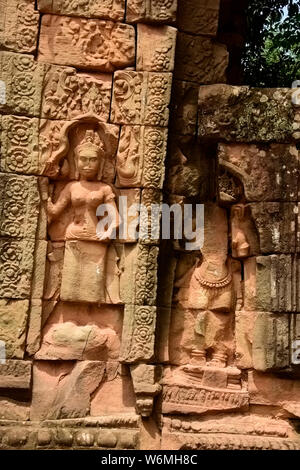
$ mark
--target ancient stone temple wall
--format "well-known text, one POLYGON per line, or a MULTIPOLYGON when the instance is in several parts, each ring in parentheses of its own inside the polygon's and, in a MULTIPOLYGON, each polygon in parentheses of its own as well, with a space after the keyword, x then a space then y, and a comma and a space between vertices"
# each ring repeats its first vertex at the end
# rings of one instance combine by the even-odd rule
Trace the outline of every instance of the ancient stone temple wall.
POLYGON ((59 0, 1 0, 0 5, 0 121, 1 125, 0 186, 0 448, 201 449, 299 449, 300 388, 299 191, 299 156, 300 118, 297 95, 293 89, 254 89, 226 84, 235 71, 234 40, 224 33, 224 12, 233 7, 229 1, 205 0, 87 0, 83 2, 59 0), (197 219, 196 205, 204 206, 204 242, 202 248, 187 250, 186 239, 165 240, 160 232, 150 234, 148 214, 141 214, 139 238, 123 230, 124 220, 133 221, 137 214, 128 207, 142 202, 148 209, 153 204, 193 205, 192 225, 197 219), (99 204, 111 204, 117 215, 110 238, 98 223, 102 214, 96 212, 99 204), (120 203, 126 195, 128 206, 121 211, 120 203))

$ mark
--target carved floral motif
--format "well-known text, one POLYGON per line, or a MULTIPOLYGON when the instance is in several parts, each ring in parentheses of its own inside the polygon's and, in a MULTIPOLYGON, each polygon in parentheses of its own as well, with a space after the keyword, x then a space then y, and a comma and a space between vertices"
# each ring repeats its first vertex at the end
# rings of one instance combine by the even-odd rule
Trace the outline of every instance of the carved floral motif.
POLYGON ((9 50, 15 51, 21 53, 31 53, 35 51, 37 43, 39 17, 39 13, 35 11, 33 2, 30 0, 5 0, 1 2, 1 14, 2 18, 0 21, 0 47, 9 50))

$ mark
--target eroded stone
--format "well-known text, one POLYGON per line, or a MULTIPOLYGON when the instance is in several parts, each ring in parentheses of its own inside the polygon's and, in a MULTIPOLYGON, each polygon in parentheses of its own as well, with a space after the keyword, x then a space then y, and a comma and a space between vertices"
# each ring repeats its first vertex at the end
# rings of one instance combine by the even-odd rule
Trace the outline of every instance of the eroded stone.
POLYGON ((90 69, 98 71, 109 72, 113 71, 118 68, 123 68, 133 65, 135 53, 135 33, 133 27, 125 24, 99 20, 96 19, 92 21, 82 19, 45 14, 42 19, 39 47, 39 61, 47 62, 55 64, 69 65, 84 69, 90 69))
POLYGON ((32 53, 35 51, 37 44, 39 20, 39 13, 35 11, 34 4, 31 0, 22 0, 21 2, 18 0, 3 0, 1 3, 1 17, 2 15, 0 26, 0 48, 13 51, 20 53, 32 53))
POLYGON ((168 106, 169 106, 171 90, 171 79, 172 75, 168 73, 140 72, 123 71, 119 71, 114 74, 114 82, 111 121, 118 124, 134 124, 164 127, 168 125, 169 111, 168 106))
POLYGON ((137 71, 166 72, 172 72, 174 69, 175 52, 177 29, 167 26, 155 27, 142 24, 138 24, 137 29, 137 71), (151 42, 151 47, 148 46, 151 42))
POLYGON ((126 21, 129 22, 154 22, 165 23, 174 22, 176 19, 177 4, 177 0, 127 0, 126 21))
POLYGON ((89 0, 83 3, 76 1, 70 2, 67 0, 38 0, 38 7, 41 12, 63 15, 76 16, 87 18, 98 18, 111 19, 115 21, 123 20, 125 11, 125 0, 89 0))
POLYGON ((211 39, 200 36, 194 36, 179 32, 178 35, 175 64, 175 78, 181 80, 195 82, 201 84, 206 84, 222 82, 226 82, 226 70, 228 65, 229 57, 226 46, 212 41, 211 39))

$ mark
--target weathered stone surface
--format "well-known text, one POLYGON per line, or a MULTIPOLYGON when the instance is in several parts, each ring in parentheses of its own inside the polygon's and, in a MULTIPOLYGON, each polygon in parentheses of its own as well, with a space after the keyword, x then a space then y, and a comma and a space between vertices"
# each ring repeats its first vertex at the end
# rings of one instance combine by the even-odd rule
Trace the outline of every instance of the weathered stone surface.
POLYGON ((215 179, 216 171, 214 159, 214 150, 206 145, 199 145, 193 136, 185 135, 171 135, 168 154, 166 162, 167 172, 165 184, 165 188, 169 194, 169 204, 178 204, 182 206, 185 203, 191 203, 189 198, 196 197, 201 201, 211 200, 215 194, 215 179))
POLYGON ((35 118, 30 118, 14 116, 4 116, 0 116, 1 130, 1 135, 0 139, 1 143, 0 166, 1 172, 16 173, 26 174, 28 175, 33 174, 38 175, 40 171, 38 145, 39 141, 39 120, 35 118))
POLYGON ((237 311, 235 314, 235 329, 236 347, 236 351, 237 367, 244 369, 248 369, 253 368, 252 350, 253 340, 253 333, 254 327, 258 313, 250 311, 237 311))
POLYGON ((100 121, 107 122, 109 117, 112 82, 112 75, 108 74, 99 74, 95 75, 79 73, 74 69, 70 67, 63 67, 52 65, 47 67, 43 88, 43 92, 41 116, 48 119, 71 120, 83 114, 94 113, 100 121))
POLYGON ((294 366, 299 366, 300 364, 300 314, 296 314, 290 317, 290 331, 291 353, 291 365, 294 366))
MULTIPOLYGON (((135 397, 132 382, 129 371, 126 366, 121 366, 117 363, 108 363, 106 367, 107 380, 103 381, 100 386, 93 395, 91 402, 91 408, 90 415, 96 417, 106 415, 113 415, 116 413, 135 413, 135 397)), ((126 446, 125 441, 122 447, 126 446)))
POLYGON ((105 306, 99 307, 95 305, 91 306, 85 304, 65 303, 59 302, 42 328, 42 336, 41 347, 35 356, 36 359, 43 360, 93 360, 112 361, 117 360, 119 355, 122 327, 122 307, 105 306))
POLYGON ((137 65, 136 70, 139 71, 164 72, 172 72, 174 69, 175 51, 177 30, 175 28, 167 26, 155 27, 142 24, 137 24, 137 65), (148 46, 151 42, 151 47, 148 46))
POLYGON ((219 164, 227 170, 238 177, 242 181, 247 201, 251 202, 258 201, 297 201, 299 198, 298 187, 299 189, 299 152, 295 145, 272 144, 268 147, 261 145, 230 144, 232 145, 222 144, 219 147, 219 164))
POLYGON ((166 369, 163 381, 163 401, 162 410, 164 414, 201 414, 210 411, 221 411, 246 410, 249 405, 249 396, 246 389, 240 386, 230 387, 231 379, 240 377, 240 370, 233 368, 215 369, 195 366, 190 376, 194 380, 190 384, 187 378, 184 367, 177 371, 176 369, 166 369))
POLYGON ((132 125, 136 124, 165 127, 168 123, 169 113, 168 105, 169 106, 171 90, 171 81, 172 75, 168 73, 136 72, 128 71, 119 71, 114 74, 113 98, 112 105, 111 122, 118 124, 128 124, 132 125))
POLYGON ((268 142, 287 143, 292 141, 292 125, 295 112, 292 101, 292 89, 261 89, 245 87, 235 87, 227 85, 211 85, 201 87, 199 93, 199 114, 198 118, 200 139, 230 142, 268 142))
POLYGON ((140 231, 139 240, 141 244, 150 246, 155 245, 159 245, 160 241, 160 233, 161 229, 160 224, 161 224, 162 206, 163 197, 161 191, 153 188, 147 188, 142 191, 141 203, 145 209, 142 211, 140 217, 140 231))
POLYGON ((115 21, 123 20, 125 11, 125 0, 88 0, 84 2, 75 1, 71 2, 68 0, 38 0, 38 8, 41 12, 62 15, 77 16, 87 18, 96 18, 111 19, 115 21))
POLYGON ((292 380, 285 378, 280 378, 274 375, 264 374, 259 372, 251 371, 250 370, 248 378, 250 399, 250 404, 261 405, 268 405, 280 407, 293 417, 300 417, 300 407, 299 403, 300 383, 298 380, 292 380))
POLYGON ((180 30, 189 33, 200 35, 212 36, 213 37, 217 35, 219 16, 220 0, 186 0, 182 1, 179 1, 177 15, 177 23, 180 30))
POLYGON ((132 26, 107 21, 95 20, 91 21, 82 19, 52 15, 44 15, 42 19, 39 47, 39 61, 47 62, 62 65, 72 65, 84 69, 90 69, 98 71, 111 72, 118 68, 123 68, 133 65, 135 54, 135 32, 132 26))
POLYGON ((18 401, 2 397, 4 398, 0 398, 0 419, 3 420, 25 421, 29 420, 30 412, 30 407, 28 403, 18 402, 18 401))
POLYGON ((126 19, 127 22, 155 22, 164 23, 175 22, 176 18, 177 4, 177 0, 127 0, 126 19))
POLYGON ((24 299, 29 298, 31 291, 31 283, 33 268, 34 240, 22 239, 24 240, 3 238, 0 241, 0 268, 1 276, 0 297, 10 299, 24 299))
POLYGON ((265 254, 276 253, 294 253, 298 251, 297 234, 298 205, 293 203, 275 202, 265 202, 263 203, 255 203, 248 205, 251 209, 251 215, 259 235, 261 253, 265 254))
POLYGON ((37 44, 39 17, 39 13, 34 8, 34 3, 30 0, 22 0, 21 2, 18 0, 2 0, 1 5, 0 34, 0 48, 21 53, 31 53, 35 51, 37 44))
POLYGON ((97 388, 103 379, 105 371, 105 364, 98 361, 82 361, 74 364, 73 362, 58 362, 36 361, 33 370, 33 394, 30 418, 34 420, 71 418, 77 418, 87 416, 90 410, 90 398, 92 394, 97 388))
POLYGON ((157 246, 149 246, 140 243, 124 257, 125 270, 123 278, 121 281, 121 295, 122 301, 128 304, 139 306, 155 306, 156 302, 157 288, 157 262, 159 250, 157 246))
POLYGON ((63 242, 48 242, 47 254, 45 283, 43 299, 48 300, 52 300, 54 301, 59 299, 61 283, 63 263, 64 259, 65 243, 63 242))
MULTIPOLYGON (((73 181, 78 179, 78 153, 76 153, 91 135, 97 148, 97 160, 98 171, 94 176, 95 181, 101 179, 102 183, 113 184, 115 179, 116 165, 116 155, 118 146, 119 126, 114 125, 101 122, 96 115, 82 115, 75 120, 69 121, 42 119, 40 123, 40 134, 39 143, 40 159, 44 175, 54 179, 73 181)), ((57 184, 54 188, 53 192, 56 198, 65 185, 61 184, 57 184)))
POLYGON ((26 334, 29 309, 29 304, 27 300, 16 301, 12 300, 2 300, 0 302, 0 340, 4 342, 5 352, 6 357, 11 358, 22 359, 24 355, 26 334))
MULTIPOLYGON (((237 259, 245 259, 250 256, 256 255, 260 253, 260 245, 259 238, 249 205, 237 204, 231 207, 230 224, 231 222, 231 240, 232 256, 237 259)), ((220 199, 226 200, 226 196, 230 196, 225 188, 225 192, 220 192, 220 199)), ((219 189, 224 191, 223 186, 219 189)))
POLYGON ((30 450, 34 449, 38 450, 69 449, 81 450, 86 449, 94 450, 98 449, 140 449, 139 429, 141 424, 138 416, 133 412, 124 413, 120 412, 118 413, 104 416, 82 418, 51 420, 46 420, 42 423, 34 422, 20 422, 17 414, 13 420, 1 419, 0 424, 1 450, 10 450, 19 449, 30 450))
POLYGON ((300 444, 298 436, 295 432, 293 426, 283 419, 271 416, 270 417, 262 416, 257 412, 234 415, 222 413, 214 416, 202 416, 200 420, 193 417, 164 417, 163 421, 162 438, 162 449, 171 450, 178 450, 184 447, 193 450, 274 450, 298 449, 300 444))
POLYGON ((26 340, 26 352, 31 356, 35 354, 39 350, 40 346, 41 337, 42 319, 42 301, 37 299, 32 299, 31 301, 29 315, 28 332, 26 340))
POLYGON ((158 382, 159 378, 159 367, 150 365, 142 364, 131 367, 131 374, 133 382, 134 390, 136 395, 137 405, 137 409, 140 414, 144 417, 148 417, 152 414, 154 397, 160 393, 161 388, 158 382))
POLYGON ((271 314, 264 312, 259 312, 256 318, 253 333, 253 343, 252 347, 253 361, 253 365, 254 369, 264 372, 271 369, 281 369, 290 365, 289 333, 289 315, 271 314))
POLYGON ((164 161, 166 156, 167 144, 167 129, 144 126, 123 126, 121 132, 116 164, 117 172, 117 186, 122 187, 142 187, 154 189, 162 189, 164 178, 164 161))
POLYGON ((176 134, 185 135, 195 135, 196 131, 198 107, 198 93, 199 87, 194 83, 177 80, 173 80, 173 92, 172 90, 173 97, 171 104, 171 120, 170 124, 172 129, 176 134))
POLYGON ((19 114, 29 116, 38 117, 40 114, 42 88, 45 70, 43 64, 38 64, 31 55, 25 55, 2 51, 0 51, 0 79, 4 84, 4 99, 0 101, 0 111, 6 114, 19 114))
POLYGON ((31 239, 35 239, 39 215, 40 198, 39 193, 38 179, 34 177, 30 177, 11 175, 2 173, 0 176, 1 185, 0 196, 0 215, 1 219, 0 228, 0 237, 25 237, 31 239))
POLYGON ((46 264, 47 248, 48 242, 45 240, 37 240, 36 242, 34 258, 34 268, 32 280, 32 299, 41 299, 43 298, 45 279, 46 264))
POLYGON ((272 255, 248 259, 245 263, 245 299, 244 304, 246 310, 277 312, 298 312, 300 307, 298 294, 299 290, 299 260, 298 256, 282 255, 272 255))
POLYGON ((226 82, 226 70, 228 65, 229 57, 226 46, 214 42, 209 38, 193 36, 183 33, 178 33, 178 38, 176 51, 175 68, 175 79, 190 81, 202 84, 206 84, 222 82, 226 82))
POLYGON ((144 361, 148 361, 152 359, 154 355, 154 348, 156 317, 156 307, 152 306, 144 306, 126 305, 125 307, 122 340, 121 358, 122 362, 133 363, 140 360, 144 361))
POLYGON ((4 364, 0 364, 0 388, 4 389, 8 388, 15 389, 29 389, 31 385, 31 381, 32 365, 30 361, 12 360, 8 359, 4 364))

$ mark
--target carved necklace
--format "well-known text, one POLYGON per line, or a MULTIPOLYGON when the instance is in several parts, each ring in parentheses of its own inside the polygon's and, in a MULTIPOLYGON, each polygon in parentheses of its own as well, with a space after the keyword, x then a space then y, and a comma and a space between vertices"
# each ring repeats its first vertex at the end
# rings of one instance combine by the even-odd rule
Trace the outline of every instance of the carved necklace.
POLYGON ((225 287, 231 283, 232 281, 232 277, 231 273, 227 273, 229 274, 224 278, 218 281, 208 281, 204 279, 198 274, 196 274, 196 278, 201 285, 205 287, 214 288, 221 288, 225 287))

